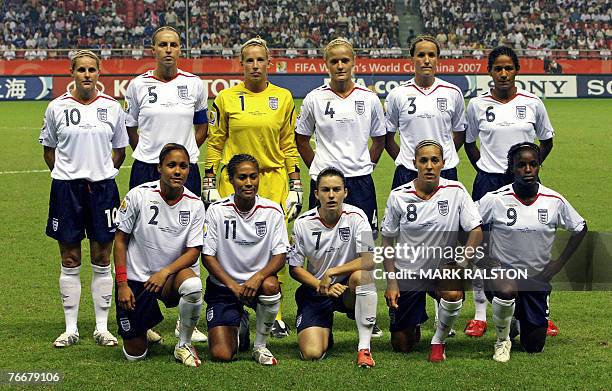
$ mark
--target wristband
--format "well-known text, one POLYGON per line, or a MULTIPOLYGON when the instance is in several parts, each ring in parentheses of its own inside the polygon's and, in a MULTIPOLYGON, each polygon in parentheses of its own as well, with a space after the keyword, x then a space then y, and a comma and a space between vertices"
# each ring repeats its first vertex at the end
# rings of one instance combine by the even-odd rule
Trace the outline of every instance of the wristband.
POLYGON ((116 283, 128 282, 127 275, 127 269, 125 265, 120 265, 122 266, 116 266, 115 271, 116 276, 115 279, 116 283))

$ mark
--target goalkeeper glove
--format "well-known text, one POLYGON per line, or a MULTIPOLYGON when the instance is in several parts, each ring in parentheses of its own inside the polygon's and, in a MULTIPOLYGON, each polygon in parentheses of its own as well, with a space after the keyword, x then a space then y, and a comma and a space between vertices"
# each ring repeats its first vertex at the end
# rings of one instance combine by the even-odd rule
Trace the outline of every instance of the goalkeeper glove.
POLYGON ((303 191, 301 181, 298 179, 289 179, 289 192, 288 196, 286 200, 286 208, 288 221, 292 221, 295 220, 301 211, 303 199, 303 191))
POLYGON ((201 197, 206 209, 213 203, 221 199, 221 197, 216 187, 216 177, 204 177, 202 187, 202 195, 201 197))

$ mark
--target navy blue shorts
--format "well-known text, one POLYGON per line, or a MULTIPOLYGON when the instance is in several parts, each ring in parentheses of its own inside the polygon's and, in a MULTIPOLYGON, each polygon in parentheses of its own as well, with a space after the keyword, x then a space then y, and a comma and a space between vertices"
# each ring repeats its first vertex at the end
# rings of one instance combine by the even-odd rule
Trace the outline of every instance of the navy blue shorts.
POLYGON ((350 309, 345 306, 343 299, 348 290, 339 298, 335 298, 326 296, 318 295, 315 290, 307 286, 302 285, 295 291, 295 298, 297 305, 296 329, 298 333, 307 328, 312 327, 320 327, 332 329, 333 323, 334 312, 338 311, 346 314, 351 319, 355 319, 354 309, 350 309))
POLYGON ((473 201, 478 201, 488 192, 494 191, 513 182, 507 179, 509 178, 504 174, 494 173, 490 173, 483 171, 479 169, 476 176, 474 181, 472 195, 473 201))
MULTIPOLYGON (((407 169, 404 165, 396 166, 392 184, 392 190, 398 187, 414 180, 418 175, 418 171, 407 169)), ((458 180, 456 168, 449 168, 451 169, 442 170, 440 176, 443 178, 451 180, 458 180)))
POLYGON ((46 229, 46 234, 60 242, 67 243, 78 243, 85 238, 85 233, 90 240, 102 243, 108 243, 114 239, 115 231, 114 219, 120 204, 119 193, 114 179, 95 182, 90 182, 86 180, 73 180, 69 181, 52 179, 48 218, 46 229))
POLYGON ((242 315, 245 311, 244 304, 251 308, 255 308, 258 300, 254 298, 253 302, 246 304, 238 299, 230 289, 224 286, 218 285, 207 278, 204 299, 207 304, 206 314, 207 326, 209 330, 218 326, 226 326, 239 327, 242 315))
MULTIPOLYGON (((549 298, 551 290, 551 286, 549 283, 533 279, 527 280, 518 280, 518 290, 515 303, 515 318, 521 321, 521 328, 524 322, 531 324, 534 328, 543 327, 547 327, 548 323, 549 309, 549 298)), ((491 303, 495 293, 486 289, 485 294, 491 303)))
MULTIPOLYGON (((365 176, 349 177, 345 178, 346 186, 348 193, 345 203, 355 206, 363 210, 369 220, 375 239, 378 231, 378 224, 377 205, 375 185, 371 175, 363 175, 365 176)), ((311 179, 310 185, 309 204, 309 210, 319 205, 314 193, 316 186, 316 181, 311 179)))
MULTIPOLYGON (((130 175, 129 188, 131 189, 144 183, 155 181, 160 179, 160 175, 157 168, 157 164, 151 164, 142 162, 138 160, 134 160, 130 175)), ((185 187, 198 196, 201 196, 201 179, 198 165, 190 163, 190 171, 186 182, 185 187)))
POLYGON ((144 289, 144 282, 134 281, 128 280, 128 284, 134 295, 136 303, 134 310, 125 310, 119 307, 117 300, 118 298, 117 286, 115 290, 116 318, 118 326, 118 334, 124 339, 131 339, 140 336, 146 335, 147 330, 160 323, 164 318, 161 312, 158 302, 160 299, 160 293, 151 292, 144 289))
POLYGON ((400 296, 398 300, 398 308, 396 309, 389 308, 390 326, 390 332, 397 332, 409 328, 413 328, 426 322, 428 318, 426 311, 426 297, 427 293, 423 291, 400 291, 400 296))

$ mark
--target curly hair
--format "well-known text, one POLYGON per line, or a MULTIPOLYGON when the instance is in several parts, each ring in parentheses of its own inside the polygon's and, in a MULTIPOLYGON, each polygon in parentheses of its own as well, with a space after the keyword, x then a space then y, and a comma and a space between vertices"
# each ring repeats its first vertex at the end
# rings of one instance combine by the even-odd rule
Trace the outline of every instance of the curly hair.
POLYGON ((227 165, 228 176, 230 180, 235 176, 238 166, 243 163, 248 162, 252 163, 256 168, 259 172, 259 165, 257 160, 252 156, 248 154, 236 154, 230 160, 227 165))

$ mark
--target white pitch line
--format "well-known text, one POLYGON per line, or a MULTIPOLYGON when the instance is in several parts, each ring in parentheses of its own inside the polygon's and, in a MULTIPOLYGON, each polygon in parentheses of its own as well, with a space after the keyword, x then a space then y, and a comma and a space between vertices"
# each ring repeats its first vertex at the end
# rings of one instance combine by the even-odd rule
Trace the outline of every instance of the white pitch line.
MULTIPOLYGON (((49 173, 51 172, 47 169, 42 169, 38 170, 34 170, 14 171, 0 171, 0 175, 22 174, 37 173, 49 173)), ((127 169, 132 167, 131 165, 129 166, 121 166, 120 169, 127 169)), ((202 160, 201 162, 197 162, 200 163, 204 163, 202 160)))

